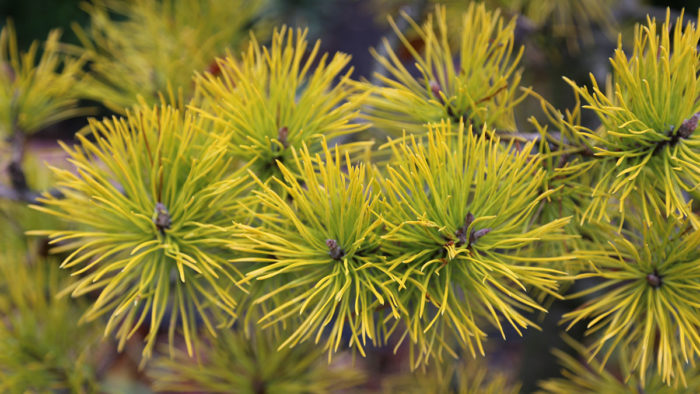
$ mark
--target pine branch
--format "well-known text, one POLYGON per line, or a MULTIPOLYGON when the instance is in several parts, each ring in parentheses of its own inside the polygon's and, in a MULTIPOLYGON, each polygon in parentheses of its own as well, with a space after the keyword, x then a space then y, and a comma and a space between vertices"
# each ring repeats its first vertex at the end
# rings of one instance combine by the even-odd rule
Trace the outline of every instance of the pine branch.
POLYGON ((26 177, 22 168, 22 162, 24 158, 25 152, 26 138, 24 134, 17 124, 16 118, 13 123, 13 134, 10 138, 12 153, 12 157, 7 169, 12 187, 18 192, 21 193, 27 190, 28 188, 26 177))
MULTIPOLYGON (((26 137, 22 130, 15 123, 13 135, 9 139, 11 146, 12 154, 10 162, 6 169, 8 173, 10 181, 10 187, 0 184, 0 199, 39 205, 43 205, 38 199, 42 195, 38 192, 29 188, 24 170, 22 164, 25 155, 26 145, 26 137)), ((52 189, 47 192, 54 198, 62 198, 63 194, 58 189, 52 189)))
POLYGON ((11 188, 0 184, 0 198, 7 199, 13 201, 34 202, 38 196, 38 193, 31 191, 28 186, 22 164, 25 154, 26 137, 18 125, 16 118, 13 124, 13 134, 7 139, 11 146, 11 159, 6 168, 9 177, 11 188))

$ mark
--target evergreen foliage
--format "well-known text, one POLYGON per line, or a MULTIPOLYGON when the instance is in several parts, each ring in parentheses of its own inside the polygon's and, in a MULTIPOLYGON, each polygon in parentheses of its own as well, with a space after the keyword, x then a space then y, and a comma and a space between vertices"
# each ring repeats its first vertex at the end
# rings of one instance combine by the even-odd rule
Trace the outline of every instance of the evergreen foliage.
POLYGON ((691 23, 684 24, 682 16, 672 24, 668 13, 666 19, 659 29, 655 20, 649 19, 646 26, 638 25, 635 31, 635 40, 631 58, 626 54, 620 42, 611 63, 613 68, 612 80, 603 92, 592 76, 592 92, 569 81, 600 119, 602 126, 595 131, 581 127, 574 128, 586 141, 587 146, 598 156, 594 165, 601 167, 601 177, 594 181, 593 199, 584 216, 603 220, 610 198, 619 201, 619 211, 624 216, 627 197, 634 193, 641 193, 644 197, 641 202, 645 219, 649 221, 653 211, 664 210, 665 215, 688 216, 697 223, 697 219, 692 214, 691 202, 686 199, 684 193, 696 194, 695 190, 700 180, 698 146, 698 136, 694 134, 700 115, 700 105, 697 101, 700 79, 697 43, 700 38, 700 31, 691 23))
MULTIPOLYGON (((659 375, 647 375, 643 381, 638 375, 633 373, 629 363, 628 354, 623 352, 619 356, 621 371, 627 378, 622 380, 612 371, 608 370, 595 358, 583 361, 559 349, 555 349, 554 352, 563 368, 562 373, 562 378, 556 378, 541 382, 541 393, 563 394, 576 393, 603 393, 620 394, 640 391, 661 394, 689 394, 698 392, 700 388, 700 379, 697 368, 691 365, 687 369, 685 385, 676 385, 670 386, 665 383, 659 375)), ((587 358, 588 353, 585 346, 573 341, 570 337, 566 337, 566 342, 577 351, 579 358, 587 358)))
POLYGON ((190 100, 194 94, 193 73, 215 67, 215 59, 224 54, 227 48, 238 48, 246 38, 248 25, 256 18, 263 2, 246 0, 145 0, 141 1, 121 0, 95 0, 84 5, 90 16, 90 24, 87 30, 76 24, 74 28, 83 46, 75 49, 89 58, 91 74, 81 86, 84 95, 101 102, 119 114, 137 104, 139 96, 150 105, 159 104, 161 94, 178 94, 171 99, 171 104, 182 104, 190 100))
MULTIPOLYGON (((490 338, 508 340, 540 325, 551 306, 564 299, 580 303, 563 314, 563 330, 585 329, 584 342, 565 337, 578 356, 554 350, 564 369, 561 377, 540 382, 544 393, 698 390, 700 347, 700 236, 698 215, 700 90, 697 21, 649 18, 635 29, 631 44, 621 37, 611 60, 612 74, 603 86, 592 76, 589 88, 566 78, 573 89, 574 107, 563 112, 532 88, 522 88, 517 18, 487 4, 438 5, 422 24, 404 12, 402 21, 389 20, 399 46, 386 39, 381 50, 371 50, 380 70, 371 82, 353 80, 349 54, 323 52, 319 40, 310 43, 307 30, 283 27, 267 33, 260 2, 213 0, 96 0, 85 6, 92 19, 87 31, 76 27, 82 47, 61 45, 58 32, 20 54, 11 24, 0 33, 0 132, 11 144, 12 154, 0 159, 10 175, 0 185, 0 391, 17 392, 97 392, 105 389, 97 363, 99 331, 116 338, 116 353, 132 348, 156 390, 212 392, 325 392, 362 385, 366 375, 352 363, 386 345, 405 353, 411 371, 374 384, 388 392, 519 392, 513 377, 492 371, 490 338), (74 144, 60 142, 70 166, 53 163, 50 186, 25 157, 26 137, 59 120, 85 113, 78 99, 99 100, 119 115, 91 120, 74 144), (515 119, 526 97, 539 101, 544 117, 529 116, 530 134, 515 119), (26 235, 48 237, 54 257, 26 235), (369 128, 383 139, 378 148, 362 132, 369 128), (584 120, 586 111, 600 122, 599 128, 584 120), (51 188, 39 196, 29 186, 51 188)), ((611 26, 611 0, 502 1, 502 6, 524 12, 542 29, 584 44, 590 25, 611 26), (561 21, 576 21, 576 26, 559 31, 561 21)))
POLYGON ((358 116, 362 96, 350 98, 351 94, 357 90, 350 85, 351 68, 347 69, 350 56, 338 52, 329 58, 328 54, 319 55, 320 40, 308 49, 307 31, 284 28, 274 32, 270 47, 262 47, 253 36, 250 44, 239 60, 230 55, 217 61, 219 73, 215 75, 208 73, 197 76, 197 83, 207 103, 203 112, 223 128, 221 132, 228 138, 231 156, 244 163, 251 163, 251 168, 260 179, 266 180, 273 175, 281 176, 276 162, 289 163, 293 161, 290 147, 301 148, 303 143, 314 152, 320 152, 323 138, 332 138, 357 132, 367 127, 352 121, 358 116))
POLYGON ((211 337, 206 344, 199 346, 203 351, 203 360, 195 361, 182 351, 177 351, 174 358, 159 357, 148 374, 154 379, 154 387, 157 391, 184 392, 230 393, 233 388, 241 394, 274 393, 323 393, 355 387, 364 380, 363 374, 347 366, 329 365, 320 357, 324 351, 310 343, 293 348, 279 348, 278 343, 270 330, 257 331, 251 338, 239 330, 229 330, 216 337, 211 337))
POLYGON ((27 52, 19 52, 13 24, 9 21, 0 32, 0 137, 6 137, 18 133, 31 134, 42 128, 61 120, 82 114, 86 111, 77 106, 80 95, 73 87, 84 76, 83 69, 85 58, 68 57, 61 54, 60 31, 52 30, 41 50, 38 42, 34 42, 27 52))
POLYGON ((376 75, 382 86, 369 88, 374 93, 367 101, 369 112, 368 118, 375 126, 395 135, 401 135, 402 131, 418 132, 423 124, 447 119, 456 124, 462 121, 475 125, 475 130, 480 131, 482 126, 507 130, 515 130, 513 109, 525 96, 519 92, 520 72, 516 70, 524 48, 515 49, 514 39, 515 19, 505 23, 498 11, 487 11, 484 5, 476 6, 472 3, 464 14, 456 32, 448 29, 445 8, 437 6, 434 17, 430 15, 424 25, 420 26, 404 12, 403 16, 419 36, 422 48, 416 48, 398 28, 391 18, 390 23, 406 51, 410 54, 420 78, 416 78, 412 69, 408 69, 385 38, 383 42, 387 55, 382 55, 373 50, 373 54, 379 63, 388 71, 388 75, 376 75))
POLYGON ((381 241, 383 220, 378 216, 380 196, 364 165, 352 165, 348 156, 342 157, 337 146, 332 152, 323 141, 321 154, 312 155, 305 145, 300 152, 293 150, 294 166, 300 170, 299 177, 283 164, 279 164, 284 179, 274 179, 283 191, 279 193, 261 183, 262 190, 254 192, 263 208, 255 226, 237 224, 232 249, 252 255, 239 260, 258 263, 246 273, 250 280, 266 280, 270 278, 284 278, 272 286, 262 286, 266 291, 254 295, 256 304, 263 303, 274 297, 280 299, 258 320, 264 327, 283 321, 290 327, 288 336, 280 347, 293 346, 299 342, 311 338, 318 342, 326 330, 326 350, 336 352, 343 341, 344 333, 350 332, 349 345, 365 355, 364 347, 369 339, 374 345, 382 343, 383 319, 374 312, 380 308, 386 308, 398 319, 397 304, 398 293, 393 283, 403 281, 392 273, 385 257, 378 253, 381 241))
POLYGON ((93 392, 97 390, 95 371, 95 359, 91 348, 99 341, 99 334, 91 325, 74 326, 85 306, 67 298, 56 299, 54 296, 67 282, 53 259, 30 262, 26 260, 26 249, 10 253, 4 252, 0 258, 0 275, 13 280, 4 281, 2 291, 5 295, 0 310, 4 317, 0 327, 0 390, 13 393, 30 392, 45 392, 67 390, 77 393, 93 392))
POLYGON ((473 362, 452 363, 445 367, 432 366, 426 371, 419 371, 408 374, 401 374, 389 377, 382 385, 384 393, 405 393, 409 394, 430 393, 481 394, 515 394, 520 392, 520 387, 510 383, 507 376, 502 373, 492 373, 485 367, 473 362))
POLYGON ((228 261, 224 251, 229 238, 225 228, 233 218, 239 217, 242 203, 237 197, 245 193, 247 180, 244 173, 230 171, 230 161, 220 159, 225 149, 220 140, 209 137, 206 131, 207 121, 189 111, 183 112, 168 106, 128 110, 126 117, 91 121, 90 128, 95 141, 79 135, 81 146, 65 147, 78 173, 54 168, 63 197, 45 195, 37 209, 81 226, 72 229, 32 232, 37 235, 48 234, 60 249, 74 251, 60 264, 82 278, 62 292, 78 296, 98 290, 100 294, 83 317, 87 322, 108 315, 107 332, 115 331, 121 348, 141 325, 149 327, 143 354, 145 359, 149 358, 161 324, 167 324, 171 344, 176 326, 182 329, 188 353, 192 355, 192 343, 200 318, 210 332, 216 325, 205 312, 212 309, 229 316, 235 316, 235 282, 243 275, 228 261))
POLYGON ((33 247, 36 243, 34 239, 28 240, 22 231, 46 224, 45 217, 19 204, 0 201, 0 230, 4 236, 0 239, 0 311, 3 318, 0 322, 0 391, 12 393, 69 391, 76 393, 94 392, 98 390, 94 349, 100 338, 99 326, 93 325, 83 325, 76 328, 75 323, 86 308, 85 303, 67 298, 56 298, 55 294, 72 282, 69 276, 59 270, 56 259, 44 256, 33 247))
POLYGON ((496 326, 504 338, 503 320, 517 332, 535 324, 523 314, 522 310, 546 310, 526 294, 526 288, 532 287, 556 296, 558 271, 549 268, 550 262, 572 259, 570 255, 551 257, 516 253, 537 242, 561 241, 568 238, 559 231, 570 219, 563 218, 538 226, 531 225, 535 207, 552 192, 539 193, 545 172, 538 168, 541 158, 531 155, 532 144, 528 144, 519 152, 513 152, 513 143, 503 147, 492 131, 485 129, 478 136, 462 124, 454 132, 448 123, 430 126, 426 142, 412 136, 390 144, 393 154, 383 185, 386 197, 384 209, 387 229, 383 251, 406 285, 399 295, 406 314, 406 331, 411 341, 414 364, 426 362, 433 353, 440 359, 444 350, 455 356, 447 338, 454 337, 473 355, 485 353, 481 342, 487 337, 482 325, 484 320, 496 326))
POLYGON ((570 297, 595 296, 578 309, 563 316, 565 322, 570 322, 569 327, 581 321, 587 321, 588 334, 596 334, 596 341, 590 349, 590 359, 602 351, 603 355, 600 363, 603 367, 618 346, 626 349, 628 370, 638 372, 640 383, 645 384, 647 372, 655 366, 664 383, 687 384, 684 371, 688 363, 694 364, 700 352, 700 305, 696 300, 700 299, 700 273, 697 266, 700 261, 700 232, 694 230, 689 220, 680 220, 674 217, 654 217, 654 225, 645 224, 640 215, 629 219, 631 226, 619 232, 611 226, 599 223, 597 230, 609 238, 609 246, 603 250, 580 251, 591 266, 575 278, 601 278, 601 283, 570 295, 570 297))
POLYGON ((611 10, 611 6, 619 0, 499 0, 512 3, 511 8, 516 5, 526 17, 536 26, 545 27, 545 31, 555 37, 566 40, 569 51, 581 51, 581 44, 588 45, 596 42, 590 26, 596 24, 603 27, 605 32, 609 33, 614 30, 615 24, 611 10))

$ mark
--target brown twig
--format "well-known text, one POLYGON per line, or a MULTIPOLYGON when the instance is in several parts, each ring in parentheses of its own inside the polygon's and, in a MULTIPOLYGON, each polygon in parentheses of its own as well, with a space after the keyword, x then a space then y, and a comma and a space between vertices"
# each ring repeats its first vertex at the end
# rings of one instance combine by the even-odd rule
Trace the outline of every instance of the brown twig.
MULTIPOLYGON (((24 160, 26 148, 26 137, 23 131, 19 127, 15 119, 13 126, 13 133, 9 140, 12 152, 10 161, 6 169, 9 176, 10 183, 10 187, 0 184, 0 199, 33 204, 41 204, 38 200, 40 193, 30 189, 26 179, 26 176, 22 164, 24 160)), ((51 189, 48 193, 55 197, 62 197, 62 193, 55 189, 51 189)))
POLYGON ((13 189, 19 193, 22 193, 28 189, 26 178, 22 167, 22 163, 24 159, 25 152, 26 138, 23 132, 19 127, 16 118, 13 122, 13 133, 9 140, 12 149, 11 160, 7 168, 7 170, 13 189))

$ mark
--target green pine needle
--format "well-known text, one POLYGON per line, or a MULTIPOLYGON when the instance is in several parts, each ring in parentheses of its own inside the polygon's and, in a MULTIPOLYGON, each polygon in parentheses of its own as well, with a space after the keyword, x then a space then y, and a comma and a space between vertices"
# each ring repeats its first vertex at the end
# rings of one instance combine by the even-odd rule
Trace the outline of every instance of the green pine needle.
POLYGON ((495 372, 486 365, 482 365, 473 361, 452 363, 448 365, 432 364, 424 371, 414 371, 389 377, 382 382, 383 393, 423 394, 427 393, 456 394, 516 394, 520 392, 520 385, 509 382, 507 374, 500 371, 495 372))
POLYGON ((139 97, 149 105, 159 104, 159 94, 178 93, 179 97, 170 99, 170 105, 182 105, 194 96, 193 72, 201 72, 215 65, 215 58, 224 54, 227 49, 238 50, 246 36, 245 26, 257 16, 263 2, 248 0, 94 0, 83 5, 90 18, 90 23, 87 30, 75 23, 73 27, 83 46, 74 49, 90 58, 90 72, 87 79, 78 86, 86 96, 99 101, 114 111, 121 113, 139 103, 139 97))
POLYGON ((362 383, 364 379, 362 372, 349 366, 329 364, 322 359, 323 350, 313 344, 308 343, 292 348, 279 349, 277 340, 269 330, 256 331, 250 338, 238 330, 227 330, 197 347, 202 349, 203 358, 199 360, 190 359, 183 351, 177 351, 174 358, 159 357, 149 371, 149 375, 154 381, 154 389, 158 391, 177 392, 235 393, 247 394, 270 393, 326 393, 354 387, 362 383))
POLYGON ((9 136, 16 132, 33 133, 44 127, 65 119, 85 114, 87 109, 78 107, 78 99, 81 97, 75 86, 84 75, 82 69, 85 64, 85 58, 72 57, 61 52, 60 33, 57 29, 51 31, 41 51, 38 42, 34 42, 27 52, 19 52, 13 24, 9 21, 0 33, 0 136, 9 136))
POLYGON ((562 377, 549 379, 539 384, 542 390, 538 393, 565 394, 570 394, 574 393, 589 394, 607 393, 614 394, 639 393, 672 394, 692 394, 700 392, 700 371, 694 365, 689 365, 686 370, 687 378, 687 386, 681 387, 677 385, 669 386, 657 375, 647 375, 644 381, 640 381, 638 376, 629 376, 629 364, 628 353, 622 352, 619 356, 619 367, 626 378, 622 379, 614 370, 606 370, 599 360, 590 358, 587 363, 579 358, 588 358, 587 348, 565 335, 565 340, 568 345, 575 349, 580 357, 575 357, 559 349, 553 351, 563 368, 561 372, 562 377))
MULTIPOLYGON (((33 393, 54 392, 91 393, 99 391, 95 368, 97 361, 95 357, 96 345, 100 338, 100 327, 95 325, 77 325, 77 321, 86 308, 86 303, 65 298, 58 298, 54 296, 62 288, 73 281, 58 269, 58 263, 55 259, 42 257, 29 247, 35 244, 23 242, 21 232, 15 233, 13 226, 0 215, 0 230, 6 231, 0 241, 0 342, 0 391, 8 393, 33 393)), ((27 208, 16 206, 12 210, 23 212, 16 218, 22 218, 20 226, 31 225, 31 221, 23 220, 38 215, 24 214, 27 208)))

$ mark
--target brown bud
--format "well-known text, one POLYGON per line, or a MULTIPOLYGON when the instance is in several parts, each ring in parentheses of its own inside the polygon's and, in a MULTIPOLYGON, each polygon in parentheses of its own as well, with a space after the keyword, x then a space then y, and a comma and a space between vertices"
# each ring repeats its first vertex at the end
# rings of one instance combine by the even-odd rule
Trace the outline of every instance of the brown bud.
POLYGON ((690 137, 690 136, 695 130, 697 128, 698 122, 700 119, 700 112, 693 115, 689 118, 684 121, 679 128, 676 134, 679 138, 683 138, 686 139, 690 137))
POLYGON ((429 86, 432 93, 435 97, 441 101, 442 101, 440 93, 441 91, 440 85, 435 81, 434 80, 430 80, 429 82, 429 86))
POLYGON ((0 72, 2 72, 7 76, 10 83, 14 82, 15 80, 15 74, 13 69, 9 63, 5 62, 1 62, 0 65, 0 72))
POLYGON ((455 233, 455 235, 458 239, 457 246, 461 246, 467 243, 470 237, 467 236, 468 229, 471 224, 475 219, 472 213, 470 211, 465 217, 464 223, 462 227, 458 229, 455 233))
POLYGON ((464 228, 467 229, 473 222, 475 219, 474 215, 470 212, 465 216, 464 228))
POLYGON ((651 287, 656 288, 660 287, 662 283, 662 279, 661 278, 655 270, 654 272, 647 275, 646 279, 648 283, 651 287))
POLYGON ((337 241, 333 239, 326 239, 326 244, 330 251, 329 252, 330 257, 334 259, 335 260, 340 260, 342 259, 344 255, 344 251, 340 247, 337 241))
POLYGON ((221 69, 219 63, 215 60, 211 62, 207 68, 207 71, 214 76, 219 76, 221 73, 221 69))
POLYGON ((441 86, 440 87, 439 83, 434 80, 430 80, 429 84, 430 90, 434 97, 439 101, 441 105, 445 105, 445 102, 443 98, 441 86))
POLYGON ((458 238, 457 246, 465 245, 466 243, 468 247, 482 237, 490 232, 492 228, 486 228, 474 231, 473 229, 469 235, 467 235, 469 228, 475 219, 474 215, 470 212, 465 216, 464 225, 456 231, 454 235, 458 238))
POLYGON ((287 127, 283 125, 278 131, 278 140, 282 145, 283 147, 287 148, 288 146, 287 140, 289 131, 287 127))
POLYGON ((153 219, 154 223, 160 232, 164 234, 165 230, 171 228, 171 218, 169 213, 167 209, 163 203, 158 202, 155 207, 155 212, 156 216, 154 220, 153 219))
POLYGON ((470 235, 470 244, 472 244, 477 241, 477 240, 490 232, 492 230, 489 228, 485 228, 477 231, 473 231, 470 235))

